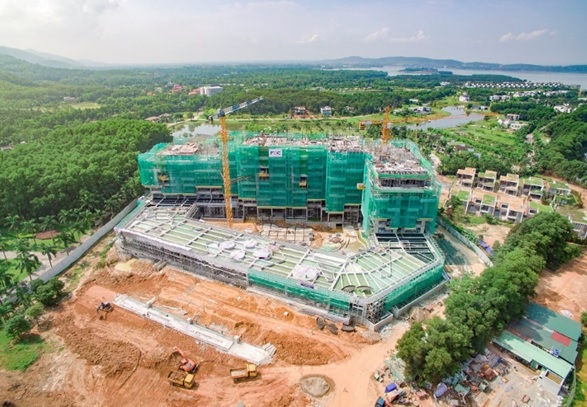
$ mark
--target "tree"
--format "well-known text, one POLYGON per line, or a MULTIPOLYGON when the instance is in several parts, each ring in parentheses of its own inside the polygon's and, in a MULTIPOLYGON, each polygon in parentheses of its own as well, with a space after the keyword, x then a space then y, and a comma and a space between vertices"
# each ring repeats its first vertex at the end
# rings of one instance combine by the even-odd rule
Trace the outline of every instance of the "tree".
POLYGON ((10 240, 8 236, 3 234, 0 234, 0 249, 2 252, 5 260, 8 260, 6 255, 6 251, 10 250, 11 246, 10 244, 10 240))
POLYGON ((5 331, 8 337, 19 340, 21 339, 23 335, 31 329, 30 323, 28 322, 23 314, 16 314, 10 318, 7 322, 5 327, 5 331))
POLYGON ((1 303, 0 306, 0 319, 4 325, 6 323, 6 319, 10 314, 13 310, 13 304, 9 302, 5 302, 7 303, 1 303))
POLYGON ((587 326, 587 312, 582 312, 581 317, 581 323, 585 326, 587 326))
POLYGON ((426 335, 422 323, 414 322, 406 333, 402 336, 398 342, 398 355, 405 363, 405 376, 414 379, 422 376, 422 372, 424 372, 425 362, 428 350, 424 339, 426 335))
POLYGON ((56 247, 53 245, 40 245, 40 250, 43 255, 46 255, 50 264, 50 267, 52 267, 52 257, 56 256, 57 251, 56 247))
POLYGON ((0 261, 0 287, 5 288, 3 289, 8 289, 12 287, 12 282, 13 276, 10 272, 9 274, 10 267, 8 261, 4 260, 5 261, 0 261))
POLYGON ((56 305, 59 301, 62 291, 64 287, 64 283, 56 278, 53 278, 46 283, 42 285, 37 288, 34 295, 37 300, 45 306, 52 306, 56 305))
POLYGON ((542 256, 546 262, 547 267, 554 270, 577 255, 579 250, 577 247, 569 245, 568 242, 573 240, 575 236, 571 224, 568 219, 555 212, 548 213, 542 212, 537 215, 515 226, 510 232, 506 240, 499 253, 502 256, 518 247, 525 248, 542 256))
POLYGON ((43 314, 44 308, 42 304, 40 303, 36 303, 27 308, 25 312, 25 316, 30 319, 32 319, 35 323, 39 323, 38 322, 39 317, 43 314))
POLYGON ((17 260, 17 266, 21 271, 26 273, 32 282, 32 277, 33 273, 37 270, 41 263, 36 255, 32 253, 29 241, 26 239, 22 239, 18 241, 16 248, 17 250, 16 262, 17 260))

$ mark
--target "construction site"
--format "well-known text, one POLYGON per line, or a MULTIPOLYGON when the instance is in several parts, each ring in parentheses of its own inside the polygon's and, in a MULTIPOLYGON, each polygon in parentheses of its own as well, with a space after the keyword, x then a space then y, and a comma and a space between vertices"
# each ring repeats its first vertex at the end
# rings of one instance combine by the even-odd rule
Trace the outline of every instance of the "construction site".
POLYGON ((444 256, 430 235, 434 234, 440 187, 429 164, 420 154, 415 144, 404 140, 368 143, 359 137, 339 137, 234 133, 226 145, 230 177, 223 176, 222 148, 216 140, 202 139, 183 144, 161 144, 139 157, 141 180, 152 192, 127 219, 115 228, 122 250, 134 256, 166 262, 198 275, 241 287, 264 292, 305 306, 309 312, 349 324, 361 324, 371 329, 376 329, 405 312, 409 305, 446 281, 443 270, 444 256), (312 242, 271 239, 246 228, 264 223, 276 224, 289 228, 330 227, 354 231, 355 245, 337 253, 312 242), (227 177, 229 186, 230 196, 225 195, 227 177), (232 228, 232 221, 245 227, 232 228), (217 222, 226 219, 228 226, 217 222))

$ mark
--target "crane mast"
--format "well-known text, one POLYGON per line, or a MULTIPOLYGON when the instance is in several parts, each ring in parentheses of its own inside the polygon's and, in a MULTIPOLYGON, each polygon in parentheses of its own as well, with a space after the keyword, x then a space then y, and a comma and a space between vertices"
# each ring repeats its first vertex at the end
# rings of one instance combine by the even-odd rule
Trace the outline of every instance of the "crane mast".
POLYGON ((388 105, 385 109, 385 114, 382 123, 382 135, 381 133, 382 144, 385 145, 389 142, 391 134, 391 131, 389 127, 390 125, 390 121, 389 116, 391 108, 388 105))
POLYGON ((228 154, 228 133, 226 127, 226 116, 220 116, 220 124, 221 130, 220 135, 222 146, 222 174, 224 190, 225 208, 227 223, 228 228, 232 228, 233 220, 231 194, 231 187, 230 170, 228 154))
POLYGON ((231 195, 231 186, 230 169, 228 153, 228 132, 226 126, 226 115, 229 114, 263 100, 263 96, 258 98, 244 102, 240 104, 231 106, 224 109, 219 109, 215 117, 219 119, 221 131, 220 132, 220 136, 222 147, 222 173, 226 216, 228 228, 232 228, 233 222, 233 217, 231 195))

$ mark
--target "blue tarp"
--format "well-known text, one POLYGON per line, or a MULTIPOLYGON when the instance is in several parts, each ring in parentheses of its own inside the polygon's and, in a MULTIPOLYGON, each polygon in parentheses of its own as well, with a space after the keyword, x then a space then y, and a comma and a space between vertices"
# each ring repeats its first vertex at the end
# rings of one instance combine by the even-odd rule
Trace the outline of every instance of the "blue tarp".
POLYGON ((491 256, 495 255, 494 254, 494 252, 492 249, 487 243, 482 240, 479 241, 479 246, 480 246, 491 256))
POLYGON ((392 384, 387 385, 385 389, 385 393, 388 393, 392 391, 397 389, 397 385, 394 383, 390 383, 392 384))
POLYGON ((441 382, 442 383, 439 383, 434 393, 434 394, 436 397, 440 397, 445 394, 448 389, 448 388, 445 383, 441 382))

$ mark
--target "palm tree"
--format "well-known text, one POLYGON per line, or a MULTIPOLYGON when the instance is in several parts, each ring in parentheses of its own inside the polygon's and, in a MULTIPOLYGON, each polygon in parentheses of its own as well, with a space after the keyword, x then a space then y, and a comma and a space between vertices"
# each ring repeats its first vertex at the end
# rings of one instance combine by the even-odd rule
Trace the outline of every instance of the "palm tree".
POLYGON ((53 245, 40 245, 39 249, 43 255, 46 255, 49 261, 50 265, 51 268, 52 266, 52 257, 54 258, 57 252, 56 247, 53 245))
MULTIPOLYGON (((48 215, 43 217, 39 218, 39 226, 42 232, 43 231, 52 231, 56 228, 57 222, 57 220, 55 216, 51 215, 48 215)), ((51 238, 54 245, 55 243, 54 238, 56 237, 52 233, 51 238)))
POLYGON ((7 217, 6 222, 10 230, 14 231, 13 232, 17 231, 20 226, 21 220, 20 216, 18 215, 12 215, 7 217))
POLYGON ((1 234, 0 235, 0 249, 2 252, 5 260, 7 260, 6 251, 10 250, 11 247, 9 238, 7 235, 1 234))
POLYGON ((12 280, 13 276, 9 272, 10 267, 8 261, 0 261, 0 286, 4 288, 4 289, 8 289, 12 287, 12 280))
POLYGON ((70 244, 74 243, 76 241, 73 235, 70 231, 62 231, 57 237, 58 242, 62 243, 65 250, 66 249, 67 250, 70 244))
POLYGON ((18 241, 16 249, 17 249, 17 255, 16 259, 17 263, 17 267, 22 271, 20 272, 26 272, 32 282, 32 277, 33 273, 37 270, 41 263, 36 255, 32 253, 29 241, 24 239, 18 241))

